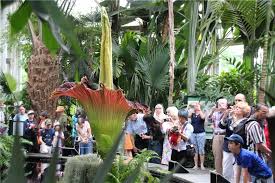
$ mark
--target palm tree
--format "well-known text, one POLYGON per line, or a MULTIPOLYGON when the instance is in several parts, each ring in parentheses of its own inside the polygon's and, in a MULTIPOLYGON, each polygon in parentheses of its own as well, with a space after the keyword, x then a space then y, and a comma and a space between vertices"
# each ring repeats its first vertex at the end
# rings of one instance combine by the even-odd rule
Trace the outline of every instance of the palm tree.
POLYGON ((266 16, 266 28, 264 38, 264 54, 263 58, 262 67, 260 83, 260 88, 258 94, 258 99, 260 103, 265 103, 265 96, 266 86, 267 74, 268 56, 268 52, 269 36, 270 26, 271 12, 272 4, 270 0, 268 0, 268 8, 266 16))
POLYGON ((168 0, 168 9, 169 15, 168 19, 169 25, 169 37, 170 55, 169 72, 170 81, 169 88, 168 104, 170 107, 173 103, 173 99, 174 83, 174 77, 175 59, 175 45, 174 28, 174 19, 173 6, 173 2, 172 0, 168 0))
MULTIPOLYGON (((43 42, 47 42, 48 37, 45 38, 43 32, 47 31, 49 25, 45 22, 43 20, 39 20, 39 34, 36 33, 32 22, 29 19, 28 23, 32 41, 33 45, 33 52, 28 63, 28 72, 27 91, 32 105, 32 109, 39 113, 46 110, 52 118, 55 114, 55 109, 57 105, 57 99, 49 99, 52 92, 61 84, 61 80, 60 57, 56 56, 53 56, 49 49, 45 46, 43 42)), ((60 8, 64 13, 64 14, 68 16, 75 2, 74 0, 65 0, 60 3, 60 8)), ((64 50, 60 50, 61 54, 64 50)))
POLYGON ((53 100, 49 100, 52 91, 59 86, 61 81, 60 76, 60 66, 56 58, 52 56, 50 52, 45 46, 35 32, 31 22, 29 22, 29 25, 32 37, 33 45, 33 52, 31 58, 28 63, 28 77, 27 88, 28 94, 32 103, 32 109, 39 113, 45 110, 48 111, 50 116, 54 116, 55 112, 55 108, 57 104, 57 99, 53 100))
POLYGON ((117 72, 116 69, 119 69, 119 74, 115 77, 114 81, 115 85, 123 89, 128 99, 133 101, 136 100, 142 103, 153 106, 158 102, 163 101, 167 101, 168 92, 166 92, 168 88, 169 84, 169 78, 168 74, 169 62, 168 48, 162 45, 160 39, 153 38, 154 36, 146 38, 133 32, 125 33, 120 46, 116 45, 113 46, 113 51, 115 63, 114 65, 119 67, 114 68, 114 76, 117 72))

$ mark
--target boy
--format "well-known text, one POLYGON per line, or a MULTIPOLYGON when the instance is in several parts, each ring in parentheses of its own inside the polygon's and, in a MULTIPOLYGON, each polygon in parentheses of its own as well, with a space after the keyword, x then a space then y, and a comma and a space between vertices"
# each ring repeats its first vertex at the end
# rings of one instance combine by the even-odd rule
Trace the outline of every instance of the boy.
POLYGON ((243 176, 243 183, 247 183, 249 179, 249 174, 251 175, 253 183, 263 183, 261 182, 268 183, 273 183, 272 177, 272 173, 270 169, 259 156, 252 152, 242 148, 242 146, 244 142, 241 136, 236 134, 234 134, 229 137, 225 138, 229 141, 228 146, 229 149, 233 154, 235 158, 235 163, 242 168, 243 176))

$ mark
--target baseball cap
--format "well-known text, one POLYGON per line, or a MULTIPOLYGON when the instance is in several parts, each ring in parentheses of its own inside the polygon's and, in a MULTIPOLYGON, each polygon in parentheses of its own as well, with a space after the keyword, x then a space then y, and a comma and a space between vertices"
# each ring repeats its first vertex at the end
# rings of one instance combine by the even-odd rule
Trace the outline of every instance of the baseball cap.
POLYGON ((233 134, 229 137, 224 138, 227 139, 229 141, 231 141, 239 143, 242 145, 244 144, 243 138, 239 135, 237 134, 233 134))
POLYGON ((178 116, 183 117, 186 119, 188 119, 188 111, 186 110, 180 110, 179 109, 178 116))

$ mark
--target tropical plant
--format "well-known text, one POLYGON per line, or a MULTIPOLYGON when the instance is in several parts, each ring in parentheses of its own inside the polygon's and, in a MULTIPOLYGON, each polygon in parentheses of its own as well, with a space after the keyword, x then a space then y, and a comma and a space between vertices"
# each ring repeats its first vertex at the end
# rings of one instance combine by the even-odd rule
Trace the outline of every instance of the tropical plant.
POLYGON ((207 76, 209 75, 199 75, 196 85, 196 94, 199 96, 204 97, 209 101, 217 101, 215 100, 221 97, 226 97, 229 102, 233 103, 233 99, 236 94, 241 93, 242 93, 247 96, 248 102, 253 103, 254 103, 253 97, 253 93, 251 89, 250 78, 245 75, 244 75, 236 69, 233 69, 228 72, 223 72, 219 75, 207 76))
POLYGON ((107 178, 106 183, 114 183, 112 182, 121 183, 127 181, 131 175, 136 174, 137 174, 136 183, 142 182, 155 183, 159 182, 159 180, 151 175, 148 171, 147 166, 148 161, 152 158, 155 157, 159 158, 157 154, 155 152, 147 150, 143 150, 143 151, 128 162, 125 162, 124 157, 118 156, 113 163, 113 165, 109 173, 107 178), (136 168, 139 167, 139 170, 136 168))
MULTIPOLYGON (((54 116, 55 112, 54 111, 55 107, 57 104, 57 100, 48 100, 51 93, 57 86, 59 86, 61 81, 60 76, 60 65, 58 60, 59 58, 53 55, 59 50, 59 46, 55 38, 59 38, 58 42, 62 43, 62 39, 60 38, 56 27, 51 30, 52 26, 54 26, 56 20, 50 20, 42 16, 41 12, 38 13, 35 8, 39 8, 40 5, 41 11, 45 8, 45 5, 32 3, 32 2, 25 1, 21 3, 17 11, 11 15, 10 19, 11 25, 11 33, 15 33, 18 32, 26 26, 24 25, 28 22, 29 27, 31 34, 31 38, 33 45, 33 50, 32 55, 27 63, 28 67, 28 77, 27 90, 32 104, 31 108, 39 113, 45 110, 49 113, 50 116, 54 116), (13 22, 23 18, 21 16, 25 16, 21 26, 15 24, 13 22), (31 20, 34 19, 37 21, 40 26, 38 26, 39 30, 35 29, 34 24, 31 20), (32 11, 38 14, 39 19, 31 18, 32 11), (55 32, 52 35, 52 31, 57 31, 55 32), (40 33, 37 35, 36 31, 40 33), (43 44, 45 43, 47 47, 43 44)), ((60 6, 60 8, 55 9, 55 2, 50 2, 53 12, 50 13, 57 13, 61 10, 63 14, 69 13, 68 11, 71 7, 67 5, 69 1, 63 1, 60 6)), ((67 49, 62 44, 63 49, 67 49)), ((70 37, 68 40, 71 41, 70 37)))
POLYGON ((68 160, 65 164, 64 177, 62 178, 62 182, 67 183, 81 182, 82 183, 92 183, 98 168, 103 162, 101 158, 96 154, 89 154, 91 155, 76 156, 69 159, 68 160))
MULTIPOLYGON (((224 12, 222 16, 222 21, 223 27, 231 27, 232 25, 240 31, 241 38, 243 42, 245 47, 243 57, 245 64, 252 69, 254 68, 254 58, 256 55, 265 32, 265 26, 269 4, 267 0, 262 0, 240 1, 228 0, 224 2, 224 12)), ((270 14, 267 16, 272 16, 270 14)))
POLYGON ((168 73, 169 67, 169 59, 168 48, 165 46, 157 39, 152 36, 147 38, 141 36, 136 33, 130 32, 125 33, 121 43, 120 47, 114 46, 114 54, 118 59, 122 66, 121 69, 121 75, 115 79, 115 84, 124 90, 128 99, 132 100, 136 100, 147 105, 152 106, 161 101, 165 102, 167 101, 169 82, 169 77, 168 73))
POLYGON ((268 8, 266 16, 266 28, 264 38, 264 43, 263 52, 264 52, 262 64, 261 76, 260 80, 258 96, 258 101, 261 103, 265 103, 266 84, 267 78, 267 73, 268 57, 269 38, 270 24, 271 14, 272 8, 272 4, 271 0, 268 0, 268 3, 267 8, 268 8))
MULTIPOLYGON (((7 170, 10 166, 10 162, 12 155, 12 150, 14 142, 14 137, 10 136, 1 136, 0 141, 0 168, 1 172, 0 181, 5 179, 7 175, 7 170)), ((32 143, 24 139, 21 139, 21 143, 25 145, 31 145, 32 143)))
POLYGON ((187 90, 188 94, 193 94, 195 91, 195 86, 197 75, 203 68, 200 66, 206 66, 216 60, 217 56, 224 50, 224 47, 228 47, 228 41, 224 39, 227 34, 221 35, 224 37, 220 40, 224 40, 221 47, 217 47, 217 31, 220 21, 219 23, 220 18, 223 13, 222 8, 222 1, 202 1, 204 2, 196 1, 191 1, 186 4, 188 8, 187 12, 189 17, 188 49, 188 53, 187 82, 187 90), (199 6, 203 7, 201 11, 199 10, 199 6), (208 59, 204 59, 204 55, 208 57, 208 59), (203 61, 208 61, 208 63, 203 63, 203 61), (212 52, 209 50, 213 50, 212 52))

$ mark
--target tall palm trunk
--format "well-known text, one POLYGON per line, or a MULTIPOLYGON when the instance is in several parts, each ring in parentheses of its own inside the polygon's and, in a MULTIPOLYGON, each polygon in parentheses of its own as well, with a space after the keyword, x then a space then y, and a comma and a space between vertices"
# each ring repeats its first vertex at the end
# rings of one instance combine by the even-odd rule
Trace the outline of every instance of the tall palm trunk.
POLYGON ((44 45, 40 39, 35 33, 31 23, 29 21, 29 25, 32 36, 33 46, 33 53, 28 63, 28 83, 27 88, 28 94, 31 100, 33 110, 39 113, 45 110, 49 113, 50 117, 54 117, 55 110, 57 103, 57 99, 51 100, 49 98, 51 94, 60 84, 60 67, 59 62, 57 62, 55 58, 51 55, 49 51, 44 45))
POLYGON ((195 85, 197 73, 197 66, 195 61, 196 59, 196 54, 195 56, 196 50, 196 31, 198 18, 198 14, 199 2, 197 1, 192 1, 191 3, 190 1, 191 12, 190 10, 191 16, 189 26, 189 34, 188 53, 188 59, 187 78, 187 90, 189 95, 194 93, 195 91, 195 85))
POLYGON ((259 103, 264 103, 265 101, 265 94, 266 86, 267 72, 268 54, 268 42, 270 22, 270 18, 271 14, 270 15, 271 9, 271 1, 269 0, 268 3, 269 4, 267 12, 266 30, 264 38, 264 43, 263 56, 262 69, 261 73, 260 86, 258 94, 258 99, 259 103))
POLYGON ((169 24, 169 40, 170 56, 169 73, 170 82, 169 83, 169 89, 168 104, 170 107, 173 103, 173 99, 174 81, 174 76, 175 58, 175 45, 174 28, 174 22, 173 5, 173 0, 168 0, 168 4, 169 24))

